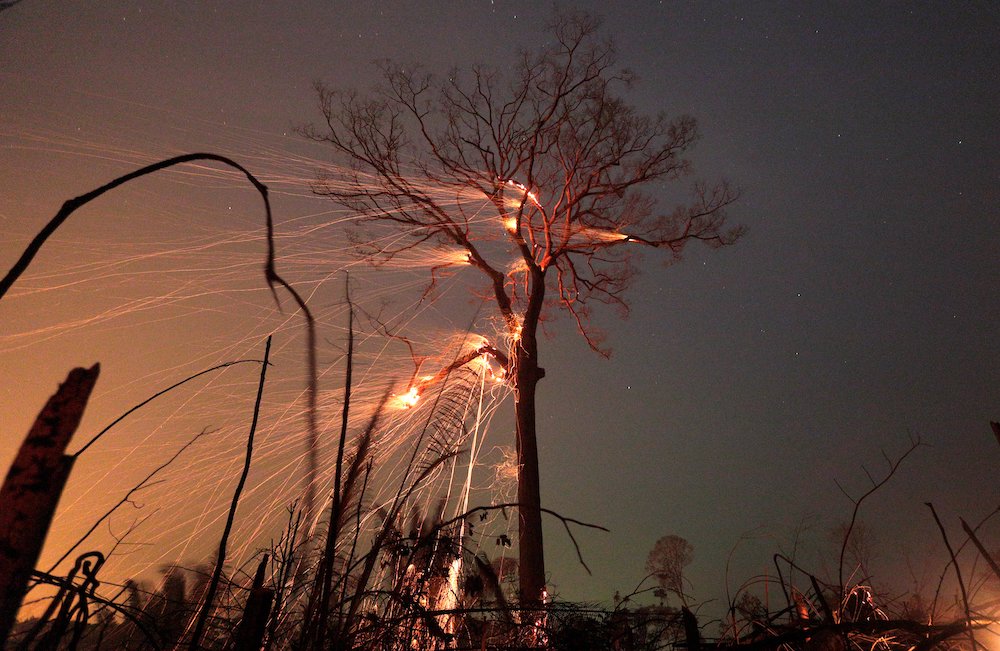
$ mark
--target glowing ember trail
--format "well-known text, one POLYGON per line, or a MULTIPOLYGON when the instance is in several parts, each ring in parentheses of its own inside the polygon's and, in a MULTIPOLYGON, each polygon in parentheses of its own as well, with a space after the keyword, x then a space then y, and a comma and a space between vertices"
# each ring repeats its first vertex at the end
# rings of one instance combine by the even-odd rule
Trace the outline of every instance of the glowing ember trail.
POLYGON ((526 186, 511 179, 507 179, 506 185, 517 189, 523 193, 531 202, 533 204, 540 209, 541 205, 538 200, 536 194, 528 189, 526 186))
MULTIPOLYGON (((92 401, 94 426, 99 427, 178 380, 226 361, 256 358, 268 333, 275 337, 251 474, 230 539, 233 571, 246 572, 262 550, 281 540, 292 509, 304 493, 305 448, 301 318, 290 305, 276 306, 259 273, 265 250, 257 203, 238 174, 208 166, 190 166, 109 198, 78 222, 87 227, 51 238, 46 258, 31 267, 0 304, 0 365, 20 388, 19 402, 43 404, 52 378, 65 374, 65 351, 83 351, 107 369, 103 392, 92 401)), ((391 401, 370 448, 371 474, 363 504, 344 538, 380 527, 378 512, 392 506, 398 486, 414 478, 408 459, 423 468, 474 443, 457 476, 453 459, 426 478, 411 500, 413 509, 427 513, 445 496, 453 496, 448 509, 467 508, 474 483, 478 500, 510 491, 513 478, 492 473, 502 454, 487 443, 493 415, 510 391, 501 362, 481 350, 493 341, 510 341, 505 327, 487 338, 451 325, 471 323, 489 333, 496 324, 475 321, 461 269, 471 262, 466 249, 407 250, 371 270, 359 262, 356 246, 342 233, 357 217, 311 192, 317 168, 334 179, 340 172, 316 157, 285 151, 286 139, 265 145, 260 134, 235 134, 220 127, 207 147, 244 152, 238 159, 269 185, 275 203, 276 262, 303 287, 320 333, 319 430, 328 434, 340 428, 343 365, 341 347, 347 307, 342 301, 343 275, 348 270, 359 309, 371 316, 356 336, 348 453, 384 392, 416 358, 435 373, 414 379, 391 401), (422 299, 428 271, 446 266, 455 273, 437 278, 433 311, 422 299), (436 429, 434 439, 420 437, 430 419, 436 429), (451 367, 457 358, 471 355, 467 366, 451 367)), ((65 576, 73 561, 54 562, 78 541, 88 549, 112 550, 102 571, 105 586, 131 579, 159 584, 163 565, 192 567, 211 557, 227 514, 232 483, 244 456, 247 414, 252 413, 257 377, 236 365, 191 382, 131 414, 78 459, 40 562, 41 569, 65 576)), ((92 173, 95 184, 174 152, 153 142, 141 153, 50 131, 3 137, 68 164, 101 162, 92 173)), ((420 189, 470 218, 470 227, 495 232, 495 221, 477 216, 490 199, 424 186, 420 189)), ((336 436, 322 438, 316 495, 332 494, 336 436)), ((492 533, 485 525, 462 537, 467 552, 495 554, 492 533)), ((376 251, 394 244, 399 234, 375 230, 364 244, 376 251)), ((449 561, 446 603, 452 603, 463 563, 449 561)), ((9 242, 29 241, 33 233, 18 221, 21 231, 6 233, 9 242)), ((300 523, 301 530, 323 530, 319 508, 315 521, 300 523)), ((510 521, 498 520, 502 533, 509 534, 510 521)))

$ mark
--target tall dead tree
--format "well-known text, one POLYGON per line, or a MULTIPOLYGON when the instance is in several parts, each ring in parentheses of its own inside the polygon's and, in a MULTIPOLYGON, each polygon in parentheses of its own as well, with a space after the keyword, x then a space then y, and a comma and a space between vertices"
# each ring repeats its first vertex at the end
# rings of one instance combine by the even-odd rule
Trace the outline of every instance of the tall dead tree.
POLYGON ((536 430, 536 385, 543 376, 537 341, 539 322, 559 311, 569 315, 592 350, 607 355, 589 318, 591 306, 605 304, 626 309, 624 293, 635 274, 634 258, 642 248, 662 248, 675 257, 694 239, 717 247, 735 241, 740 231, 725 228, 725 209, 736 197, 730 186, 694 183, 690 201, 662 212, 648 190, 689 174, 686 154, 698 136, 694 119, 643 116, 620 95, 634 81, 631 72, 617 68, 614 44, 600 34, 598 19, 582 13, 560 13, 550 23, 554 44, 535 53, 524 52, 502 71, 481 65, 438 77, 392 63, 380 64, 380 86, 367 96, 316 85, 323 123, 302 129, 305 136, 331 145, 347 171, 320 180, 316 191, 359 214, 359 248, 383 261, 419 248, 438 258, 431 274, 431 287, 443 272, 469 266, 480 272, 503 326, 503 342, 489 342, 456 362, 462 365, 484 354, 493 358, 514 390, 518 465, 520 596, 525 605, 538 604, 545 588, 536 430))

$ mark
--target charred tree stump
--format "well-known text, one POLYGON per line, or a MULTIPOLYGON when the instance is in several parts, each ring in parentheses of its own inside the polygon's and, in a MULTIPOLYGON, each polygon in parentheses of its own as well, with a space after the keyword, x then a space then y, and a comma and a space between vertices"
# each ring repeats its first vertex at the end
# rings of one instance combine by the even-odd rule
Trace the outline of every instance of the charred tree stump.
POLYGON ((75 458, 64 453, 79 424, 100 370, 99 363, 89 369, 75 368, 69 373, 66 380, 50 398, 36 419, 9 471, 0 492, 0 646, 6 641, 12 627, 43 544, 60 497, 75 458))
POLYGON ((247 602, 244 610, 242 619, 237 629, 234 641, 234 651, 257 651, 262 647, 267 624, 274 598, 274 590, 264 587, 264 577, 268 556, 264 555, 257 569, 247 602))

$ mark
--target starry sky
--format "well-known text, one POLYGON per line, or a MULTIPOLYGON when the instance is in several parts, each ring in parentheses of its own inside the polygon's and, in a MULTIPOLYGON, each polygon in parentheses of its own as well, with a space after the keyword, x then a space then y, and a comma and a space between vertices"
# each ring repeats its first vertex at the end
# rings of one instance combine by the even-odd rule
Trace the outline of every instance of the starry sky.
MULTIPOLYGON (((631 292, 631 317, 600 316, 615 354, 607 361, 589 352, 567 323, 543 344, 539 436, 544 505, 565 515, 606 526, 611 532, 577 532, 593 575, 582 570, 557 522, 546 525, 547 566, 556 593, 570 599, 607 601, 616 590, 627 594, 643 577, 646 554, 663 534, 683 535, 696 550, 687 574, 696 601, 724 600, 725 590, 768 570, 772 553, 796 548, 818 572, 830 558, 829 530, 850 517, 850 499, 868 488, 865 468, 876 476, 917 437, 924 443, 862 511, 875 542, 879 581, 906 589, 927 585, 944 568, 943 552, 924 502, 932 501, 954 533, 960 516, 975 522, 998 506, 1000 450, 987 421, 1000 419, 1000 196, 1000 48, 1000 13, 992 3, 653 2, 601 3, 572 3, 604 17, 604 29, 618 44, 619 61, 639 76, 628 98, 645 113, 692 114, 703 134, 691 156, 699 178, 732 180, 744 193, 730 216, 749 230, 737 245, 718 251, 690 248, 681 262, 668 267, 649 255, 631 292)), ((215 150, 268 173, 310 176, 309 158, 323 160, 324 149, 302 141, 293 127, 318 119, 312 82, 365 89, 375 72, 372 61, 385 57, 440 73, 481 62, 504 68, 519 51, 548 44, 545 3, 477 0, 427 3, 326 1, 198 3, 25 0, 0 12, 0 258, 6 267, 62 201, 165 154, 215 150)), ((195 332, 199 350, 224 349, 226 314, 181 322, 165 308, 149 312, 147 340, 127 315, 91 330, 68 313, 109 310, 134 287, 73 284, 59 270, 68 259, 107 260, 167 241, 169 231, 211 235, 206 222, 222 211, 254 213, 232 228, 259 224, 259 205, 246 188, 224 183, 218 206, 196 179, 186 196, 151 182, 105 205, 133 217, 106 223, 96 208, 54 239, 51 250, 24 279, 18 299, 0 302, 1 460, 5 465, 36 411, 70 366, 102 361, 104 372, 85 430, 124 410, 154 382, 144 368, 181 368, 179 347, 165 348, 157 333, 195 332)), ((324 207, 300 192, 276 193, 277 222, 315 219, 324 207)), ((983 530, 994 548, 1000 541, 997 522, 983 530)), ((501 413, 493 425, 500 439, 511 421, 501 413)))

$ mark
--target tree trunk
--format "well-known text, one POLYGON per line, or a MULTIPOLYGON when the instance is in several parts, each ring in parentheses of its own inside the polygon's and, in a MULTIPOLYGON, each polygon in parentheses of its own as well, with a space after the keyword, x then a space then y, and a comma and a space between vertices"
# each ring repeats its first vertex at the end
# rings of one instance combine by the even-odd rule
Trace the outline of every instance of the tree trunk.
POLYGON ((521 324, 520 338, 514 342, 515 386, 516 450, 519 467, 517 493, 519 520, 519 599, 523 607, 541 606, 546 585, 541 517, 541 507, 536 425, 536 384, 545 374, 538 364, 537 330, 546 290, 544 269, 532 263, 527 305, 521 324))
POLYGON ((537 447, 535 399, 537 382, 544 374, 537 364, 537 355, 532 355, 519 346, 517 354, 517 374, 516 379, 517 395, 515 403, 517 458, 519 465, 517 495, 519 518, 519 595, 522 606, 530 607, 540 605, 545 587, 545 574, 540 499, 539 465, 537 447))

